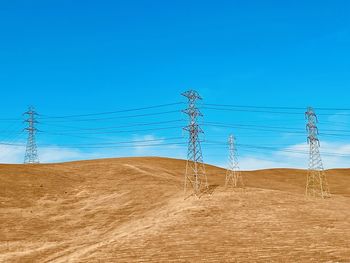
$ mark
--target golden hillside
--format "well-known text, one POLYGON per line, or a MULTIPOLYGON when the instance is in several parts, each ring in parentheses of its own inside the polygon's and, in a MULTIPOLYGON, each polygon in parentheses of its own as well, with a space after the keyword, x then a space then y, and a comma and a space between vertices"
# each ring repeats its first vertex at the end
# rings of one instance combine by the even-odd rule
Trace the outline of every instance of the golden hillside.
POLYGON ((183 175, 186 161, 163 158, 121 158, 54 164, 28 165, 0 165, 0 262, 207 262, 350 262, 350 170, 343 169, 327 171, 332 195, 331 199, 306 199, 304 195, 306 172, 302 170, 278 169, 245 172, 243 176, 247 186, 245 190, 225 190, 223 186, 225 170, 207 165, 208 178, 213 193, 200 199, 190 198, 184 200, 183 189, 183 175))

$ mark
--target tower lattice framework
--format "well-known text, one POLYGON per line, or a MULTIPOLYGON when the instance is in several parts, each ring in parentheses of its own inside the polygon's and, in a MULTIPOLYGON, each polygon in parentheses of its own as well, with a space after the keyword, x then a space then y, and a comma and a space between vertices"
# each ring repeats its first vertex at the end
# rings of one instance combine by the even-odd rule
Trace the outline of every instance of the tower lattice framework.
POLYGON ((307 139, 309 146, 309 164, 307 176, 306 191, 307 196, 319 197, 323 198, 330 197, 330 193, 326 175, 324 170, 320 153, 320 143, 318 137, 318 131, 317 124, 318 120, 314 110, 312 107, 309 107, 305 114, 308 122, 306 126, 307 126, 308 135, 307 139))
POLYGON ((37 153, 36 135, 37 131, 36 124, 38 123, 36 119, 37 114, 35 111, 34 107, 30 106, 32 107, 29 107, 28 111, 23 114, 27 117, 25 121, 27 123, 27 127, 24 129, 27 131, 28 135, 26 149, 24 161, 25 164, 34 164, 39 163, 38 152, 37 153))
POLYGON ((230 135, 228 139, 229 157, 228 163, 228 167, 226 172, 225 185, 226 189, 228 187, 238 188, 236 187, 244 187, 244 184, 242 176, 240 171, 237 153, 235 138, 233 135, 230 135))
POLYGON ((202 99, 198 93, 198 92, 192 90, 182 93, 188 100, 188 107, 183 112, 188 115, 189 121, 189 125, 183 128, 189 133, 188 148, 187 160, 185 176, 184 189, 185 195, 188 190, 188 187, 191 187, 192 194, 196 195, 197 197, 204 191, 208 189, 208 184, 204 165, 201 146, 201 142, 199 136, 203 131, 200 127, 198 123, 198 118, 203 116, 197 106, 197 102, 202 99))

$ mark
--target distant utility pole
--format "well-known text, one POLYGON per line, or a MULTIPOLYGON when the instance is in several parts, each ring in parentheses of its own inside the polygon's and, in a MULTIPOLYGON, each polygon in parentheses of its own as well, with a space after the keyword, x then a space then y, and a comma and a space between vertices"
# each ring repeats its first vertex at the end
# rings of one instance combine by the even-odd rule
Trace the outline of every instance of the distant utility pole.
POLYGON ((312 107, 309 107, 306 112, 305 115, 308 121, 307 126, 308 135, 307 139, 309 146, 309 164, 307 177, 306 190, 306 195, 308 196, 319 197, 323 198, 330 197, 330 193, 325 172, 323 166, 319 148, 320 144, 318 137, 318 131, 317 124, 318 120, 316 115, 312 107))
POLYGON ((186 195, 187 188, 188 183, 192 189, 194 195, 199 197, 202 191, 208 189, 208 185, 203 159, 199 134, 203 133, 203 131, 198 124, 198 118, 203 116, 197 106, 197 101, 202 99, 198 93, 194 90, 190 90, 181 94, 188 99, 188 108, 183 111, 189 118, 189 122, 188 126, 183 129, 189 133, 188 150, 186 169, 185 176, 184 191, 186 195))
POLYGON ((229 154, 229 162, 226 174, 225 185, 225 187, 231 187, 235 188, 240 187, 244 187, 244 184, 242 176, 239 167, 238 161, 237 150, 235 142, 235 137, 232 135, 230 135, 228 140, 229 154))
POLYGON ((24 162, 26 164, 35 164, 39 163, 39 160, 37 151, 36 138, 35 138, 37 130, 35 126, 38 122, 37 123, 36 117, 37 113, 35 112, 34 107, 30 106, 27 112, 23 113, 26 117, 27 128, 24 129, 28 132, 28 136, 25 155, 24 162))

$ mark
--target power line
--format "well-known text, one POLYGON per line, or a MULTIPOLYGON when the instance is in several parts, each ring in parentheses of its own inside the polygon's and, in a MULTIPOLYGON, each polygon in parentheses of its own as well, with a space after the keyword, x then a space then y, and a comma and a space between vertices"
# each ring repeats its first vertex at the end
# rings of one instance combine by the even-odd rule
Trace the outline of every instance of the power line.
MULTIPOLYGON (((59 146, 65 147, 68 146, 97 146, 110 145, 129 144, 134 144, 136 145, 140 143, 151 142, 161 142, 166 141, 183 139, 183 137, 172 137, 168 138, 153 139, 141 140, 137 140, 125 141, 121 141, 106 143, 90 143, 72 144, 60 144, 59 146)), ((38 146, 51 146, 53 145, 47 144, 41 144, 38 146)))
POLYGON ((144 117, 151 116, 164 115, 174 113, 180 113, 180 111, 178 110, 173 110, 171 111, 159 112, 143 114, 131 115, 119 116, 103 118, 85 119, 66 119, 50 120, 46 120, 46 122, 79 122, 98 121, 112 120, 119 119, 131 118, 144 117))
POLYGON ((301 112, 292 112, 278 111, 264 110, 246 109, 240 109, 226 108, 208 107, 205 106, 200 108, 205 109, 211 110, 226 111, 243 112, 266 113, 273 114, 281 114, 296 115, 300 115, 304 114, 301 112))
POLYGON ((292 130, 303 131, 302 129, 298 128, 283 127, 277 126, 269 126, 263 125, 245 124, 230 124, 218 122, 204 122, 204 125, 216 125, 221 126, 219 125, 230 127, 244 127, 249 128, 249 129, 253 127, 258 128, 276 129, 288 129, 292 130))
MULTIPOLYGON (((58 116, 53 116, 41 114, 38 115, 40 119, 63 119, 68 118, 87 117, 105 115, 137 111, 152 109, 172 106, 185 104, 183 102, 176 102, 172 103, 141 107, 137 108, 125 109, 112 111, 91 113, 85 114, 66 115, 58 116)), ((244 105, 220 104, 206 103, 200 105, 204 108, 211 109, 224 110, 245 111, 260 112, 253 109, 266 109, 275 110, 273 109, 282 110, 303 110, 305 107, 294 107, 266 106, 244 105), (220 108, 216 107, 225 107, 228 109, 220 108)), ((318 107, 317 110, 328 111, 350 111, 350 108, 332 108, 330 107, 326 108, 318 107)), ((19 121, 22 119, 18 118, 0 118, 0 121, 19 121)), ((292 112, 269 112, 271 113, 275 113, 288 114, 292 112)), ((293 113, 291 114, 301 114, 299 113, 293 113)), ((338 113, 332 113, 333 115, 338 113)), ((343 115, 349 115, 348 113, 343 115)), ((260 111, 263 112, 267 112, 265 111, 260 111)))
MULTIPOLYGON (((153 128, 146 129, 132 130, 122 130, 114 131, 96 132, 88 132, 84 133, 80 132, 77 134, 110 134, 127 133, 131 133, 149 131, 155 131, 166 130, 175 129, 179 129, 183 126, 171 126, 171 127, 153 128)), ((55 132, 44 131, 40 131, 41 133, 57 135, 74 135, 77 133, 63 132, 59 133, 55 132)))
MULTIPOLYGON (((300 134, 304 134, 303 129, 286 127, 269 126, 261 125, 249 125, 233 124, 229 124, 214 122, 207 122, 203 124, 205 125, 203 126, 208 126, 226 128, 233 128, 240 129, 253 130, 269 132, 285 133, 300 134)), ((320 133, 320 135, 330 136, 341 137, 346 137, 350 136, 350 134, 330 133, 328 132, 337 132, 340 130, 324 130, 327 131, 324 133, 320 133)), ((342 130, 342 132, 350 133, 350 130, 342 130)))
MULTIPOLYGON (((178 146, 185 145, 188 143, 184 142, 175 142, 171 143, 157 143, 145 144, 125 145, 115 145, 91 146, 82 146, 78 148, 80 149, 96 149, 115 148, 131 148, 150 147, 169 146, 178 146)), ((67 147, 57 146, 51 145, 53 146, 48 146, 44 148, 48 149, 52 149, 69 148, 76 148, 68 146, 67 147)))
MULTIPOLYGON (((105 112, 60 116, 37 115, 34 121, 39 118, 42 120, 42 124, 49 127, 43 131, 39 131, 33 126, 36 132, 48 135, 64 136, 96 140, 106 140, 102 142, 90 143, 68 143, 55 146, 48 144, 40 144, 39 147, 56 148, 80 148, 84 149, 95 148, 113 148, 158 147, 168 145, 185 145, 182 141, 176 142, 184 137, 174 137, 145 140, 125 141, 116 142, 114 139, 96 138, 85 136, 83 135, 93 135, 102 134, 109 135, 127 133, 152 132, 175 129, 179 129, 183 126, 176 125, 167 127, 156 127, 159 125, 182 122, 182 119, 169 119, 167 114, 180 113, 180 110, 175 110, 152 112, 146 112, 149 110, 174 106, 184 104, 183 102, 176 102, 167 104, 105 112), (66 126, 58 124, 64 122, 85 123, 90 126, 92 122, 101 123, 104 121, 122 119, 129 119, 164 115, 168 118, 164 121, 144 122, 134 122, 130 119, 130 124, 123 124, 118 126, 92 127, 84 127, 70 126, 66 126), (143 127, 145 126, 157 126, 143 129, 128 129, 132 127, 143 127), (50 126, 61 128, 50 132, 50 126), (134 114, 126 114, 135 111, 147 111, 134 114)), ((302 115, 305 108, 293 107, 251 106, 237 105, 207 104, 195 105, 195 99, 201 98, 194 96, 191 101, 189 95, 196 95, 193 90, 185 96, 189 99, 189 108, 184 112, 192 118, 187 129, 189 130, 194 127, 193 124, 197 125, 197 132, 200 133, 200 128, 196 118, 200 115, 200 109, 240 112, 252 112, 288 115, 302 115)), ((304 134, 305 130, 301 128, 286 126, 272 126, 254 123, 250 124, 236 123, 238 124, 231 124, 216 122, 204 122, 202 126, 209 127, 234 128, 236 129, 249 130, 240 137, 249 137, 249 132, 260 131, 268 133, 286 133, 297 136, 304 134)), ((248 150, 274 151, 301 154, 308 154, 304 150, 281 148, 276 147, 276 144, 259 145, 237 144, 240 148, 248 150)), ((322 136, 345 138, 350 136, 350 129, 323 129, 322 136)), ((350 113, 329 113, 332 111, 348 111, 350 109, 332 108, 317 108, 325 112, 319 115, 331 115, 350 116, 350 113)), ((211 141, 203 141, 199 139, 198 134, 195 143, 201 143, 207 147, 214 147, 222 145, 211 141)), ((0 144, 6 146, 25 146, 14 141, 7 140, 0 144)), ((324 155, 339 157, 350 157, 350 155, 333 152, 324 153, 324 155)), ((326 123, 330 124, 341 123, 346 127, 347 122, 335 122, 326 120, 321 123, 326 123)), ((270 137, 260 134, 256 135, 252 134, 256 137, 270 137)), ((13 121, 18 119, 7 118, 3 120, 13 121)), ((198 155, 198 144, 194 147, 198 155)), ((15 130, 10 130, 9 134, 15 133, 15 130)), ((102 137, 113 137, 111 136, 99 136, 102 137)), ((198 164, 204 161, 199 160, 198 164)))
MULTIPOLYGON (((121 146, 126 147, 152 146, 155 145, 170 145, 185 144, 184 140, 180 142, 164 143, 167 141, 178 140, 182 140, 185 138, 181 137, 168 137, 170 138, 149 139, 141 140, 119 141, 108 143, 93 143, 71 144, 62 144, 58 145, 46 144, 38 144, 39 147, 58 148, 68 147, 69 148, 73 147, 88 146, 92 146, 91 148, 94 148, 94 146, 101 146, 97 148, 104 148, 105 146, 109 146, 113 147, 121 145, 121 146), (151 142, 160 142, 154 144, 151 142), (146 143, 152 143, 150 144, 144 144, 146 143), (133 144, 131 145, 126 145, 128 144, 133 144)), ((4 142, 0 142, 0 145, 15 146, 24 146, 27 144, 21 144, 4 142)), ((86 148, 90 148, 91 147, 84 147, 86 148)))
MULTIPOLYGON (((239 105, 221 104, 212 104, 204 103, 203 106, 212 106, 216 107, 217 106, 222 107, 241 108, 261 109, 269 109, 296 110, 300 110, 304 111, 305 107, 298 107, 272 106, 263 106, 245 105, 239 105)), ((325 111, 350 111, 350 108, 330 108, 332 107, 326 108, 318 107, 314 109, 325 111)))
MULTIPOLYGON (((278 114, 287 115, 301 115, 304 113, 303 112, 279 111, 273 111, 273 108, 258 108, 260 107, 249 109, 251 108, 225 108, 211 107, 203 106, 202 109, 225 111, 242 112, 259 113, 278 114)), ((341 116, 350 116, 350 113, 322 113, 318 115, 328 116, 332 116, 336 115, 341 116)), ((282 108, 279 109, 282 110, 282 108)))
POLYGON ((271 128, 267 129, 268 128, 250 127, 246 127, 237 125, 223 124, 217 124, 205 123, 204 126, 216 127, 227 128, 232 128, 248 130, 252 130, 269 132, 286 133, 301 134, 304 132, 300 131, 296 131, 290 130, 287 128, 272 129, 271 128))
POLYGON ((13 137, 7 139, 6 142, 1 142, 0 145, 7 146, 11 146, 4 149, 6 150, 1 149, 3 150, 0 153, 0 157, 6 156, 11 151, 11 147, 13 146, 18 147, 23 147, 26 145, 22 144, 14 144, 14 142, 18 140, 20 136, 24 134, 24 130, 22 130, 19 134, 15 134, 15 136, 11 136, 13 137))
MULTIPOLYGON (((139 123, 133 124, 129 124, 117 126, 104 127, 90 128, 85 128, 69 126, 65 126, 57 125, 49 123, 42 123, 50 126, 67 128, 71 128, 73 132, 76 131, 91 131, 104 130, 108 130, 122 128, 131 127, 144 126, 148 126, 164 124, 170 123, 181 122, 184 120, 180 119, 176 119, 178 120, 173 120, 158 122, 139 123)), ((68 130, 63 130, 66 132, 71 132, 68 130)))
POLYGON ((104 115, 108 115, 112 114, 129 112, 136 111, 151 109, 166 107, 171 106, 180 105, 184 103, 182 102, 174 102, 176 103, 172 103, 157 105, 152 106, 137 108, 129 109, 113 111, 105 112, 94 113, 84 114, 72 115, 60 116, 56 116, 40 115, 42 119, 58 119, 82 117, 86 117, 104 115))
POLYGON ((0 145, 9 146, 22 146, 20 147, 27 145, 25 144, 19 144, 8 142, 0 142, 0 145))
POLYGON ((10 121, 8 122, 17 121, 22 121, 22 119, 20 118, 0 118, 0 121, 5 122, 10 121))
MULTIPOLYGON (((117 147, 128 148, 132 148, 144 146, 151 146, 174 145, 184 145, 188 143, 184 142, 161 143, 149 144, 149 142, 159 142, 172 140, 183 139, 183 137, 170 137, 172 138, 156 139, 147 140, 127 141, 108 143, 74 144, 63 144, 58 146, 54 145, 46 144, 39 144, 38 146, 42 147, 51 148, 72 148, 76 146, 80 146, 77 148, 113 148, 117 147), (119 145, 122 144, 133 144, 134 145, 119 145), (79 147, 84 145, 87 147, 79 147)), ((308 151, 304 150, 291 149, 287 148, 281 148, 274 146, 261 145, 243 144, 235 144, 242 149, 249 150, 257 150, 282 152, 300 154, 304 155, 308 155, 308 151)), ((206 141, 202 143, 206 146, 221 146, 215 148, 219 149, 224 149, 227 147, 227 143, 219 141, 206 141)), ((334 152, 323 152, 323 155, 327 156, 336 157, 350 157, 350 154, 342 154, 334 152)), ((5 143, 0 143, 0 145, 15 146, 25 146, 25 144, 5 143)))
MULTIPOLYGON (((306 151, 301 150, 291 149, 287 147, 288 148, 281 148, 274 146, 264 146, 260 145, 244 144, 236 144, 241 148, 248 148, 264 150, 274 151, 291 153, 304 154, 309 154, 309 152, 305 150, 306 151)), ((221 145, 220 149, 224 149, 226 147, 227 143, 220 141, 206 141, 205 140, 204 145, 221 145)), ((333 152, 322 152, 323 155, 338 157, 350 157, 350 154, 341 154, 333 152)))

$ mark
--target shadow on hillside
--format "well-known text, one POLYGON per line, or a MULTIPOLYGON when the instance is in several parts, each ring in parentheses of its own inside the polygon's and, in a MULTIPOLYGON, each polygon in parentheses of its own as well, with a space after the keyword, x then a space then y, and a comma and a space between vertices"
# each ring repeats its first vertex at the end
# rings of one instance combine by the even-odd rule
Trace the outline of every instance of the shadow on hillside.
POLYGON ((205 192, 206 194, 213 195, 214 192, 217 187, 219 187, 219 185, 209 185, 207 190, 205 192))
POLYGON ((209 185, 208 188, 201 190, 202 191, 198 194, 200 195, 195 195, 195 193, 194 192, 184 198, 184 200, 185 200, 191 197, 196 196, 197 196, 198 199, 200 199, 205 196, 208 195, 213 195, 213 194, 215 190, 219 185, 209 185))

